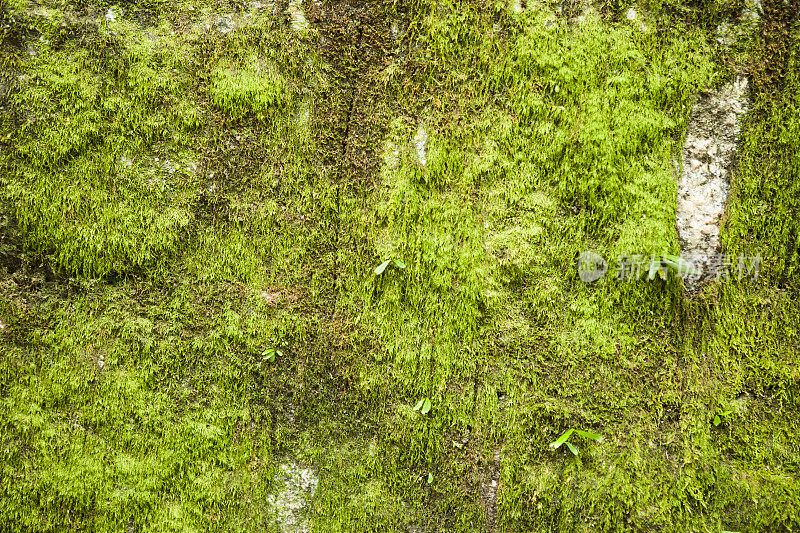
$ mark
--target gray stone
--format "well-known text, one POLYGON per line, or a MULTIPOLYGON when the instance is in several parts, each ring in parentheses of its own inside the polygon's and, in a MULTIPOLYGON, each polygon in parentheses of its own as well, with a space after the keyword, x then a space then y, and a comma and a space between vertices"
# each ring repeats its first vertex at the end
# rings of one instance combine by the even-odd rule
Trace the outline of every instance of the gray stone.
POLYGON ((413 140, 416 150, 419 161, 423 166, 426 165, 427 159, 427 150, 428 136, 426 131, 423 125, 420 125, 415 136, 413 140))
POLYGON ((231 18, 227 16, 220 18, 215 25, 216 30, 224 34, 229 32, 233 30, 234 26, 231 18))
POLYGON ((287 533, 306 533, 311 530, 309 518, 306 516, 309 503, 316 491, 319 481, 313 470, 309 468, 303 468, 291 461, 280 465, 274 479, 282 489, 278 494, 270 495, 267 499, 273 511, 280 530, 287 533))
POLYGON ((677 209, 677 226, 683 259, 687 260, 702 273, 697 280, 687 279, 687 288, 694 288, 697 282, 715 275, 711 268, 715 255, 719 253, 719 224, 724 212, 729 189, 728 170, 731 166, 740 129, 740 117, 747 111, 747 78, 739 75, 734 81, 716 91, 700 96, 691 113, 684 148, 684 164, 679 186, 677 209))

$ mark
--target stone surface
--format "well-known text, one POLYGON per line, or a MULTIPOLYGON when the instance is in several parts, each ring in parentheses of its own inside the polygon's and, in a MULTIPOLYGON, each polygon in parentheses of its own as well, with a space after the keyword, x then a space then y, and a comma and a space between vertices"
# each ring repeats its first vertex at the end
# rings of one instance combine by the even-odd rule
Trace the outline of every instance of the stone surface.
POLYGON ((302 8, 302 0, 291 0, 287 9, 287 12, 290 17, 293 30, 299 33, 303 34, 307 32, 309 28, 309 24, 302 8))
MULTIPOLYGON (((743 115, 748 110, 747 77, 738 74, 733 81, 713 92, 700 95, 691 112, 683 153, 683 167, 679 184, 677 207, 677 228, 681 245, 681 257, 689 262, 700 272, 687 278, 687 288, 694 289, 699 281, 716 277, 715 260, 720 251, 719 231, 729 192, 729 172, 733 163, 743 115)), ((762 10, 761 0, 745 0, 739 23, 723 22, 716 28, 717 42, 720 47, 726 48, 756 30, 762 10)))
POLYGON ((280 530, 286 533, 305 533, 311 530, 310 521, 306 515, 309 502, 315 494, 318 484, 318 478, 312 469, 302 467, 293 462, 287 462, 280 465, 274 481, 283 488, 278 494, 269 496, 268 501, 275 515, 280 530))
POLYGON ((711 93, 700 96, 691 113, 683 153, 683 171, 679 186, 677 206, 677 225, 683 258, 700 270, 700 275, 686 281, 690 289, 698 281, 712 277, 714 256, 719 253, 719 227, 729 192, 729 170, 732 164, 742 116, 747 111, 747 78, 739 75, 734 81, 711 93))
POLYGON ((763 11, 760 0, 746 0, 740 16, 738 22, 723 22, 716 28, 716 40, 718 44, 724 48, 730 47, 738 41, 746 40, 748 36, 754 33, 760 20, 760 13, 763 11))
POLYGON ((413 140, 416 151, 419 161, 423 166, 426 165, 427 159, 427 150, 428 136, 426 131, 423 125, 420 125, 415 136, 413 140))

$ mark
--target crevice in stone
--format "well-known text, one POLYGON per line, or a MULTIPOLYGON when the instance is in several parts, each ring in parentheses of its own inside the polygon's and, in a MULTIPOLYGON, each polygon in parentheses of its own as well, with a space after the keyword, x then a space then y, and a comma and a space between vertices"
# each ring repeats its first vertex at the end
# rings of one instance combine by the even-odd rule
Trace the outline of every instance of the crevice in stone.
POLYGON ((319 96, 315 113, 319 121, 316 133, 316 142, 332 194, 333 272, 334 293, 336 301, 341 291, 343 257, 356 253, 364 244, 348 241, 344 232, 347 216, 345 209, 356 200, 365 201, 377 176, 380 160, 377 148, 388 123, 385 113, 383 88, 374 76, 391 56, 396 45, 391 25, 399 21, 386 15, 406 12, 403 7, 381 2, 365 2, 357 0, 331 1, 309 4, 307 15, 311 26, 318 29, 321 58, 329 67, 331 85, 319 96))
POLYGON ((342 179, 346 172, 345 163, 349 145, 356 98, 356 80, 353 72, 358 61, 358 52, 363 38, 364 22, 359 9, 346 2, 327 2, 314 8, 310 13, 311 23, 319 28, 322 57, 332 67, 334 80, 330 93, 322 98, 323 102, 318 111, 324 122, 318 142, 323 152, 323 165, 328 169, 332 184, 335 188, 335 202, 333 218, 334 223, 333 278, 335 296, 338 300, 340 277, 339 253, 341 246, 341 213, 342 179))
MULTIPOLYGON (((342 178, 345 172, 345 161, 347 154, 350 141, 351 127, 355 108, 358 98, 357 89, 354 85, 354 80, 348 80, 348 94, 349 102, 345 117, 345 129, 342 138, 342 144, 340 152, 340 159, 337 171, 336 200, 335 235, 334 272, 334 282, 335 292, 337 299, 340 291, 339 283, 340 279, 340 270, 338 260, 339 250, 341 246, 341 198, 342 178)), ((361 47, 363 36, 364 27, 363 22, 359 18, 358 23, 358 34, 355 40, 357 50, 361 47)))

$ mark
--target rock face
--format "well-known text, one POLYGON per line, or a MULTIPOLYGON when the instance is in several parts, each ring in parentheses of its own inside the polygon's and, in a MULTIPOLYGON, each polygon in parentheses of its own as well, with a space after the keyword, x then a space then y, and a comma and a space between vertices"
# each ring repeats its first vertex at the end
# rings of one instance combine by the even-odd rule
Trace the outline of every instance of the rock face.
MULTIPOLYGON (((690 262, 698 272, 687 278, 687 288, 693 290, 698 282, 717 277, 717 266, 722 266, 719 240, 720 226, 729 192, 729 173, 733 162, 741 126, 741 120, 748 108, 748 78, 738 74, 733 81, 715 91, 701 95, 697 100, 691 112, 683 153, 683 169, 679 185, 677 208, 677 226, 682 258, 690 262)), ((724 21, 717 29, 717 42, 723 49, 731 46, 736 40, 754 32, 758 25, 762 8, 760 0, 746 0, 739 22, 732 25, 724 21)))
POLYGON ((308 32, 309 24, 302 8, 302 0, 291 0, 286 12, 289 14, 291 21, 293 30, 299 33, 304 34, 308 32))
POLYGON ((304 515, 306 514, 309 500, 314 496, 318 483, 318 479, 313 470, 309 468, 302 468, 297 464, 289 462, 280 465, 279 471, 274 478, 277 484, 282 485, 282 489, 278 494, 268 497, 268 501, 271 505, 281 531, 288 533, 298 533, 310 531, 309 521, 304 515))
POLYGON ((428 136, 426 131, 423 125, 420 125, 415 136, 413 140, 419 162, 425 167, 427 160, 427 152, 428 136))
POLYGON ((735 80, 718 90, 706 95, 700 96, 692 111, 683 152, 683 171, 679 186, 677 209, 677 224, 683 257, 701 272, 688 282, 691 289, 697 281, 715 276, 714 261, 720 249, 719 235, 720 225, 729 191, 729 171, 733 161, 742 116, 747 110, 747 78, 739 75, 735 80))

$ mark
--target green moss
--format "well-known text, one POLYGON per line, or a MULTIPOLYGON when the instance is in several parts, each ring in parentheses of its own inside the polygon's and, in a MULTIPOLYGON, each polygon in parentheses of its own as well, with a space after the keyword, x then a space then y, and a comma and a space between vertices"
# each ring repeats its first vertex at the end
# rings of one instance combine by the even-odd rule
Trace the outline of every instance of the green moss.
POLYGON ((163 8, 143 34, 130 17, 96 26, 71 23, 80 40, 45 25, 51 42, 25 66, 30 81, 15 98, 15 109, 27 119, 4 157, 3 192, 30 250, 66 268, 77 280, 36 281, 28 262, 0 286, 1 395, 0 523, 10 529, 275 530, 276 468, 288 460, 314 468, 321 483, 308 509, 314 531, 446 530, 469 531, 767 530, 797 527, 797 324, 793 185, 797 172, 796 50, 781 99, 756 95, 724 235, 726 251, 766 257, 760 282, 711 285, 689 300, 675 281, 579 281, 574 258, 588 248, 612 260, 619 254, 677 252, 671 155, 677 151, 691 94, 719 78, 707 32, 695 20, 667 31, 678 3, 654 7, 644 31, 610 5, 605 23, 593 15, 573 24, 533 6, 518 14, 504 2, 386 3, 369 5, 359 21, 341 6, 319 20, 308 10, 315 31, 300 40, 285 20, 259 16, 227 34, 186 29, 192 22, 213 20, 211 6, 163 8), (577 458, 547 445, 569 427, 602 433, 604 442, 580 442, 577 458), (113 272, 139 274, 115 283, 85 278, 113 272), (390 257, 406 264, 374 275, 374 267, 390 257), (430 413, 412 409, 421 397, 432 401, 430 413), (424 165, 414 144, 425 130, 424 165), (282 354, 269 362, 261 354, 280 345, 282 354), (499 480, 496 501, 490 497, 491 480, 499 480), (714 414, 732 411, 715 427, 714 414))
MULTIPOLYGON (((758 530, 773 527, 794 528, 800 518, 795 510, 799 488, 796 474, 800 465, 800 452, 793 438, 796 433, 800 398, 797 346, 799 309, 795 301, 797 264, 795 221, 798 207, 795 191, 800 170, 796 156, 800 115, 797 97, 800 80, 800 49, 796 44, 788 50, 785 85, 781 94, 754 90, 753 109, 744 128, 745 134, 723 236, 725 250, 732 258, 761 256, 760 272, 755 282, 749 277, 723 284, 720 289, 720 305, 714 310, 715 328, 709 347, 713 354, 714 386, 708 392, 708 403, 714 411, 733 410, 733 418, 714 431, 717 457, 728 473, 720 490, 726 502, 725 513, 729 529, 758 530)), ((755 87, 769 86, 769 80, 759 80, 755 87)), ((758 78, 772 73, 766 69, 755 73, 758 78)), ((799 34, 796 24, 792 34, 799 34)))
POLYGON ((259 65, 259 58, 255 56, 248 56, 238 68, 219 65, 213 69, 210 88, 210 94, 215 105, 235 120, 251 112, 262 121, 272 108, 280 106, 284 100, 285 82, 273 68, 259 65))
POLYGON ((163 25, 152 38, 126 26, 120 25, 109 31, 87 28, 89 45, 41 45, 40 54, 24 65, 28 82, 13 99, 28 121, 15 131, 12 147, 4 159, 5 169, 3 193, 25 234, 28 245, 52 255, 56 263, 70 273, 92 276, 126 272, 154 264, 176 250, 176 245, 192 216, 191 205, 196 194, 196 177, 178 162, 186 159, 187 144, 201 122, 199 107, 183 95, 190 82, 191 67, 180 44, 163 25), (159 47, 151 45, 151 38, 159 39, 159 47))
POLYGON ((3 478, 14 481, 3 486, 4 497, 0 510, 3 522, 19 529, 57 529, 90 524, 102 530, 123 529, 130 524, 148 530, 201 528, 214 516, 231 526, 231 515, 245 517, 258 498, 263 506, 272 471, 258 457, 270 457, 272 442, 259 436, 255 429, 270 411, 251 410, 235 383, 241 369, 213 356, 214 348, 245 341, 223 320, 189 340, 182 331, 193 306, 179 296, 144 309, 124 296, 124 291, 110 291, 105 294, 93 293, 90 298, 73 297, 71 306, 54 306, 47 318, 54 327, 32 329, 26 339, 36 347, 36 351, 8 353, 3 365, 7 375, 15 377, 3 396, 3 478), (202 360, 218 362, 203 368, 202 360), (248 501, 236 495, 246 492, 248 501))

